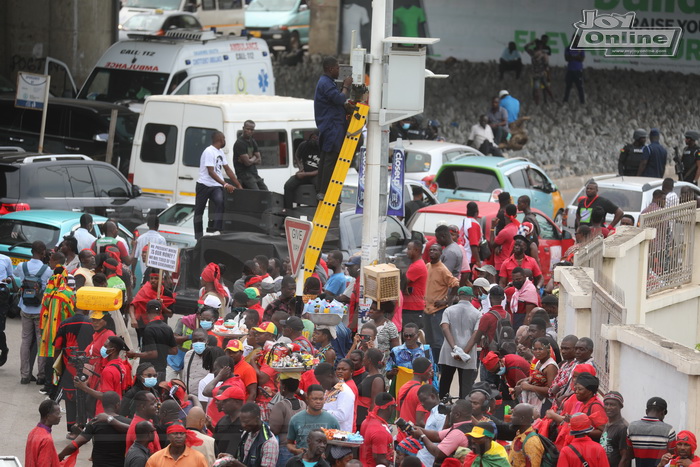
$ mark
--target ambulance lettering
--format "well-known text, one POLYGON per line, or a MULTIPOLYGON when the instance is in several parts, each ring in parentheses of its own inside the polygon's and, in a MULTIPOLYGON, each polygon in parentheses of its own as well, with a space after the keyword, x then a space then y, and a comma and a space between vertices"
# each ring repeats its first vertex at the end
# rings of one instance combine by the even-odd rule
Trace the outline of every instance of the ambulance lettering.
POLYGON ((155 65, 127 64, 111 62, 107 62, 105 65, 106 68, 137 71, 157 72, 159 71, 159 67, 155 65))

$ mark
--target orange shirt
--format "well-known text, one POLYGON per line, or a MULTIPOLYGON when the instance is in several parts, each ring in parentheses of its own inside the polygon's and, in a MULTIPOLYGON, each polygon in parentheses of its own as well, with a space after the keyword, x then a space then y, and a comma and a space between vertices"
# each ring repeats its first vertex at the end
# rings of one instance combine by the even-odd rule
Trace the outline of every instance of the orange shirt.
POLYGON ((425 308, 425 314, 433 314, 438 310, 434 305, 435 301, 447 299, 448 289, 459 286, 459 280, 452 275, 452 274, 441 261, 435 264, 429 263, 427 266, 428 273, 425 300, 426 303, 425 308))

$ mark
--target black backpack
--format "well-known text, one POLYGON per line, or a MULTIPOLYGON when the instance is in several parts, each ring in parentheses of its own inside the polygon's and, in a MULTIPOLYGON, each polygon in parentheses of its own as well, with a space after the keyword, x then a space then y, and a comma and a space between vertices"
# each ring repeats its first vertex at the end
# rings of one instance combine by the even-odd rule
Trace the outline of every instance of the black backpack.
POLYGON ((39 270, 34 274, 29 273, 27 262, 21 264, 24 276, 21 286, 21 296, 24 305, 35 307, 41 305, 46 284, 43 283, 41 278, 49 265, 43 264, 39 270))
POLYGON ((523 442, 523 448, 529 438, 533 436, 537 436, 544 447, 544 451, 542 456, 541 463, 540 462, 541 467, 554 467, 557 465, 559 457, 559 451, 555 444, 549 439, 541 435, 534 430, 527 435, 523 442))
POLYGON ((493 339, 489 344, 489 349, 493 351, 499 351, 503 346, 512 347, 512 353, 515 353, 515 333, 510 320, 508 317, 502 318, 499 313, 494 310, 489 310, 490 313, 497 318, 497 329, 493 339))

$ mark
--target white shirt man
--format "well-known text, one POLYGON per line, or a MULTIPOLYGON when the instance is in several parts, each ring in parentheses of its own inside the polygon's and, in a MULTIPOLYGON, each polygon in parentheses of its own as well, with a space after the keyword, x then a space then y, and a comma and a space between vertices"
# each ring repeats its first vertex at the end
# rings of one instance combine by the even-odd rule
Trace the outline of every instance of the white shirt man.
POLYGON ((473 147, 478 148, 482 145, 484 141, 488 141, 494 144, 494 136, 491 127, 487 124, 482 125, 480 119, 480 123, 472 126, 470 134, 468 138, 469 141, 473 141, 473 147))
POLYGON ((323 408, 337 419, 341 430, 346 431, 353 432, 353 422, 355 414, 355 396, 351 388, 345 383, 341 381, 336 384, 332 389, 326 392, 324 407, 323 408))

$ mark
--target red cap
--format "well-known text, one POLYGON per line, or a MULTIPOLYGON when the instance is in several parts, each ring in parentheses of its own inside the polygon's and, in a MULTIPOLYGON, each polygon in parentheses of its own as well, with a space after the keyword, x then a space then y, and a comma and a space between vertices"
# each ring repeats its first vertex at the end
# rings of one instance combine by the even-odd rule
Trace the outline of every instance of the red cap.
POLYGON ((231 399, 244 400, 246 399, 246 395, 240 387, 236 386, 231 386, 224 391, 214 397, 215 400, 223 401, 224 400, 231 399))
POLYGON ((578 364, 574 369, 574 373, 580 374, 584 373, 588 373, 594 376, 596 376, 596 370, 594 366, 590 364, 578 364))
POLYGON ((500 358, 494 351, 490 351, 483 357, 482 362, 484 366, 489 372, 493 372, 498 369, 499 365, 500 358))

